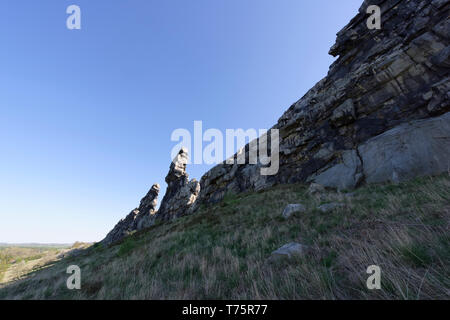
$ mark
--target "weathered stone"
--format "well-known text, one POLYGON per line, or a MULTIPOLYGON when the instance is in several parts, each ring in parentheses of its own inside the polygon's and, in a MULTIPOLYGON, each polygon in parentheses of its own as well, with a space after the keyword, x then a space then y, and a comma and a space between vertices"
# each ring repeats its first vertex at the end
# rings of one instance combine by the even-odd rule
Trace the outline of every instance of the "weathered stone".
POLYGON ((448 110, 450 103, 450 78, 448 77, 435 84, 431 88, 432 95, 428 104, 427 109, 431 115, 438 115, 442 113, 442 111, 448 110))
POLYGON ((331 118, 332 123, 337 126, 341 126, 347 124, 348 124, 355 120, 356 117, 355 110, 352 99, 348 99, 342 104, 334 110, 332 115, 331 118))
POLYGON ((423 120, 419 120, 409 123, 403 124, 380 135, 368 141, 358 148, 362 159, 365 178, 366 182, 371 183, 376 183, 388 181, 397 182, 406 180, 417 176, 426 175, 432 175, 447 171, 450 167, 450 112, 439 117, 423 120))
POLYGON ((172 162, 170 166, 170 170, 165 179, 168 185, 167 188, 166 193, 161 203, 161 205, 157 213, 157 219, 168 220, 179 217, 192 212, 194 204, 200 191, 200 183, 194 179, 189 181, 187 172, 186 171, 186 167, 188 160, 188 152, 186 148, 182 148, 172 162))
POLYGON ((347 189, 351 189, 356 187, 363 177, 361 170, 361 161, 356 151, 354 150, 347 150, 342 154, 342 158, 341 162, 335 165, 314 177, 313 176, 313 181, 322 185, 326 187, 336 188, 339 190, 347 189))
POLYGON ((159 184, 154 184, 151 188, 147 194, 141 201, 138 210, 141 215, 153 215, 155 212, 157 204, 157 199, 160 189, 160 188, 159 184))
POLYGON ((298 243, 293 242, 288 244, 287 244, 272 252, 271 256, 271 260, 288 259, 295 257, 299 257, 303 256, 306 252, 307 251, 307 247, 303 245, 298 243))
POLYGON ((110 245, 120 240, 138 230, 149 227, 154 223, 158 195, 160 190, 159 184, 154 184, 146 195, 141 201, 139 207, 131 211, 124 219, 120 220, 101 242, 106 245, 110 245))
POLYGON ((290 217, 295 213, 298 212, 302 213, 306 211, 306 209, 304 205, 300 204, 288 204, 285 208, 282 213, 282 216, 286 219, 290 217))
POLYGON ((220 164, 204 175, 200 181, 201 189, 196 205, 218 202, 229 191, 236 193, 262 189, 277 184, 317 181, 327 187, 350 189, 370 180, 364 180, 361 160, 357 153, 358 147, 376 136, 407 122, 441 115, 450 111, 448 80, 450 59, 449 38, 449 5, 447 0, 395 0, 391 1, 367 0, 362 5, 359 12, 348 25, 338 32, 335 44, 329 52, 338 58, 330 67, 327 77, 321 80, 283 114, 273 128, 280 130, 280 169, 275 176, 261 177, 255 165, 234 165, 220 164), (382 12, 382 30, 368 30, 366 24, 368 16, 366 10, 369 5, 380 5, 382 12))

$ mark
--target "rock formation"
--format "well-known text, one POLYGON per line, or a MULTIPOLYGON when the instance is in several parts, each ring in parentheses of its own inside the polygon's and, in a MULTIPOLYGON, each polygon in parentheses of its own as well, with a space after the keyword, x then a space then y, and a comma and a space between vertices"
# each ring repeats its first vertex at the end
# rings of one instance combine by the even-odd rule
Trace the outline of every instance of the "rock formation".
POLYGON ((108 234, 102 242, 107 245, 115 243, 133 232, 152 226, 158 219, 165 221, 191 213, 193 208, 193 204, 198 196, 200 189, 200 184, 195 179, 189 180, 186 171, 186 167, 188 160, 188 149, 182 148, 170 165, 170 169, 165 180, 168 186, 160 207, 156 212, 157 199, 160 188, 158 184, 153 185, 147 195, 142 199, 138 208, 133 210, 123 219, 108 234))
POLYGON ((138 208, 132 210, 125 218, 118 222, 114 228, 112 229, 102 241, 103 244, 109 245, 120 240, 133 232, 150 226, 154 223, 156 210, 157 200, 158 195, 160 190, 159 184, 154 184, 149 191, 146 196, 142 199, 138 208))
MULTIPOLYGON (((200 183, 195 180, 189 181, 186 171, 187 150, 182 149, 171 164, 166 180, 168 187, 159 210, 155 215, 157 188, 143 199, 139 208, 134 210, 111 231, 104 241, 111 243, 135 230, 152 225, 156 219, 168 220, 193 212, 201 205, 220 201, 228 191, 235 193, 262 189, 278 184, 305 182, 341 189, 350 189, 364 183, 395 182, 421 175, 436 174, 450 170, 450 83, 449 78, 450 58, 450 0, 365 0, 356 16, 337 35, 337 40, 328 53, 339 58, 331 65, 327 76, 319 82, 285 112, 272 129, 279 129, 280 147, 279 173, 269 176, 260 175, 260 165, 248 164, 220 164, 208 171, 201 179, 200 183), (366 13, 368 5, 378 5, 381 9, 382 29, 369 30, 366 23, 370 15, 366 13)), ((250 144, 243 149, 248 160, 250 144)), ((259 138, 270 140, 269 135, 259 138)))
POLYGON ((201 191, 196 205, 220 201, 227 192, 239 192, 256 190, 278 184, 315 181, 327 187, 349 189, 365 183, 403 180, 417 175, 436 174, 449 169, 450 135, 448 128, 450 105, 449 57, 450 46, 449 0, 370 0, 363 3, 356 17, 338 33, 336 42, 330 50, 330 54, 339 57, 331 66, 327 76, 319 82, 287 110, 274 127, 280 131, 280 168, 278 174, 273 176, 261 176, 256 165, 234 165, 220 164, 209 171, 201 178, 201 191), (368 5, 378 5, 381 9, 382 26, 380 30, 369 30, 366 23, 369 16, 366 12, 368 5), (420 120, 437 117, 428 121, 420 120))
POLYGON ((200 185, 198 181, 193 178, 190 182, 186 171, 186 167, 188 160, 188 152, 186 148, 182 148, 171 164, 169 172, 166 177, 165 180, 168 185, 167 190, 157 214, 157 216, 163 220, 168 220, 175 217, 179 217, 192 212, 194 202, 195 202, 200 191, 200 185))

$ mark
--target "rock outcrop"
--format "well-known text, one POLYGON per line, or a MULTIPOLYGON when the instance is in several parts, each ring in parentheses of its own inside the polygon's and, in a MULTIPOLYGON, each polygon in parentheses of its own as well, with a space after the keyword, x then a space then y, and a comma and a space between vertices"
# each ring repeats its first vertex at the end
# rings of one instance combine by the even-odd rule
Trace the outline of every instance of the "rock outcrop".
POLYGON ((380 135, 371 139, 359 147, 359 151, 363 165, 363 172, 366 178, 366 183, 375 183, 387 181, 395 182, 399 182, 419 176, 424 175, 434 175, 443 172, 450 171, 450 112, 439 117, 423 120, 419 120, 409 123, 403 124, 380 135))
MULTIPOLYGON (((329 53, 338 58, 330 67, 328 75, 320 81, 284 113, 273 128, 279 130, 279 171, 274 175, 260 175, 261 164, 229 164, 225 162, 214 167, 202 177, 200 183, 194 179, 190 181, 186 172, 187 150, 183 148, 173 161, 166 179, 168 186, 159 210, 155 214, 156 198, 160 188, 155 186, 143 200, 139 208, 134 210, 109 233, 103 242, 112 243, 134 231, 152 225, 156 219, 168 220, 194 212, 200 205, 221 201, 227 192, 236 193, 263 189, 278 184, 305 182, 340 189, 351 189, 361 184, 404 180, 420 175, 436 174, 450 170, 450 20, 450 0, 365 0, 356 16, 337 34, 337 38, 329 53), (369 30, 366 23, 369 16, 366 12, 368 5, 378 5, 381 9, 382 29, 369 30)), ((247 163, 255 144, 250 143, 238 153, 244 155, 247 163)), ((263 135, 258 141, 266 142, 271 153, 271 135, 263 135)))
POLYGON ((293 214, 298 213, 302 213, 306 211, 306 207, 304 205, 300 204, 288 204, 284 209, 282 213, 283 218, 287 219, 291 217, 293 214))
POLYGON ((193 212, 193 205, 200 191, 200 183, 193 178, 190 182, 186 171, 186 167, 188 160, 188 149, 182 148, 172 162, 168 173, 165 180, 168 185, 167 189, 158 211, 156 211, 157 199, 160 188, 158 184, 153 185, 147 195, 142 199, 138 208, 133 210, 113 228, 102 242, 107 245, 113 244, 134 232, 154 225, 157 220, 167 221, 193 212))
POLYGON ((169 172, 166 177, 165 180, 168 186, 160 207, 157 214, 157 217, 163 220, 168 220, 188 214, 192 212, 194 204, 200 191, 200 185, 198 181, 193 178, 190 182, 186 171, 186 167, 188 160, 188 152, 186 148, 182 148, 171 164, 169 172))
MULTIPOLYGON (((450 83, 449 79, 450 57, 450 45, 449 0, 373 0, 364 2, 355 18, 337 34, 337 39, 330 51, 331 56, 340 56, 331 66, 327 76, 320 81, 299 100, 288 109, 273 128, 280 131, 280 168, 277 175, 261 176, 257 165, 220 164, 209 171, 201 179, 201 189, 197 205, 220 201, 227 192, 236 193, 266 188, 276 184, 303 182, 316 182, 326 187, 350 189, 364 183, 400 180, 423 174, 435 174, 448 170, 448 156, 450 148, 450 136, 448 130, 448 115, 442 116, 450 111, 450 83), (369 30, 366 23, 369 16, 366 12, 368 5, 378 5, 381 9, 382 26, 380 30, 369 30), (439 117, 429 122, 417 120, 439 117)), ((245 149, 248 158, 249 145, 245 149)))
POLYGON ((109 245, 118 241, 129 235, 135 231, 151 226, 154 223, 157 203, 157 199, 160 189, 159 184, 154 184, 149 191, 146 196, 142 199, 138 208, 134 209, 123 219, 116 224, 116 225, 101 242, 107 245, 109 245))
POLYGON ((366 183, 376 183, 389 181, 394 183, 424 175, 434 175, 450 170, 450 112, 441 116, 423 120, 418 120, 403 124, 371 139, 357 147, 357 151, 346 151, 343 156, 344 160, 342 164, 338 164, 313 178, 314 180, 339 189, 354 188, 360 179, 364 178, 366 183), (353 157, 351 161, 346 161, 349 157, 353 157))
POLYGON ((290 259, 294 257, 301 257, 305 255, 311 249, 299 243, 292 242, 287 244, 272 252, 271 257, 270 255, 269 261, 272 262, 278 261, 282 259, 290 259))

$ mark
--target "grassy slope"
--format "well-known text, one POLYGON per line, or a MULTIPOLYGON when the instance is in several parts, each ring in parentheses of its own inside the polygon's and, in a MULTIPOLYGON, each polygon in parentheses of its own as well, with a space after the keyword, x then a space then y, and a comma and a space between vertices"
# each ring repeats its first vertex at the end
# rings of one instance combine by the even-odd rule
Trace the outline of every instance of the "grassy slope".
POLYGON ((0 284, 6 282, 17 279, 26 274, 55 259, 61 248, 51 247, 40 247, 36 246, 32 247, 21 247, 14 245, 10 247, 6 246, 0 247, 0 284))
POLYGON ((110 248, 94 245, 80 256, 64 259, 45 269, 31 274, 28 279, 19 281, 0 290, 0 298, 31 299, 225 299, 429 299, 450 297, 450 239, 449 233, 450 211, 450 176, 445 175, 438 177, 417 179, 404 184, 367 186, 357 190, 352 198, 339 193, 327 192, 322 195, 309 196, 304 185, 279 186, 267 191, 236 196, 230 195, 220 204, 170 223, 158 225, 130 237, 123 242, 110 248), (306 256, 297 260, 269 263, 267 259, 272 251, 293 240, 310 246, 314 249, 306 256), (82 290, 69 292, 65 284, 67 278, 66 267, 72 264, 80 265, 82 272, 82 290), (367 267, 373 264, 380 265, 382 274, 382 290, 370 290, 366 289, 367 267), (280 216, 285 204, 298 202, 306 204, 308 211, 285 220, 280 216), (319 204, 332 201, 344 202, 347 206, 332 213, 322 213, 316 209, 319 204))

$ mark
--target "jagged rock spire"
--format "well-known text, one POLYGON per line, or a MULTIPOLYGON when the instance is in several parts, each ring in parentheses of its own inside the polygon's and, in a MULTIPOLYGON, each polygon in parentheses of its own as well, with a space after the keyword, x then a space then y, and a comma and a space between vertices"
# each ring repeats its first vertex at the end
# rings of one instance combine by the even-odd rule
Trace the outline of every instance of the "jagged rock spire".
POLYGON ((157 199, 160 189, 159 184, 154 184, 146 195, 141 201, 139 207, 133 210, 111 230, 102 242, 107 245, 113 244, 134 232, 151 226, 155 223, 156 219, 169 220, 192 212, 193 205, 197 198, 200 190, 200 183, 193 178, 190 182, 186 171, 186 167, 188 160, 188 149, 182 148, 172 162, 168 173, 165 179, 168 185, 167 189, 159 210, 156 212, 157 199))
POLYGON ((170 169, 165 179, 165 181, 170 185, 174 180, 175 182, 185 177, 186 179, 188 178, 188 174, 186 172, 186 168, 188 161, 188 152, 187 148, 183 147, 182 147, 175 158, 173 160, 170 166, 170 169))
POLYGON ((157 203, 157 199, 160 189, 160 185, 158 184, 154 184, 149 191, 145 197, 141 199, 140 205, 138 209, 141 215, 149 214, 154 214, 156 209, 157 203))
POLYGON ((155 218, 157 199, 160 189, 159 184, 154 184, 149 191, 145 197, 141 200, 139 208, 134 209, 123 219, 119 221, 116 225, 107 235, 102 241, 103 244, 109 245, 122 239, 130 234, 134 231, 142 229, 146 227, 150 226, 155 218))
POLYGON ((168 185, 166 193, 163 199, 157 215, 163 220, 167 220, 190 213, 193 205, 200 191, 200 185, 198 181, 193 178, 190 182, 186 171, 186 167, 188 160, 188 150, 183 147, 171 163, 169 171, 165 179, 168 185))

